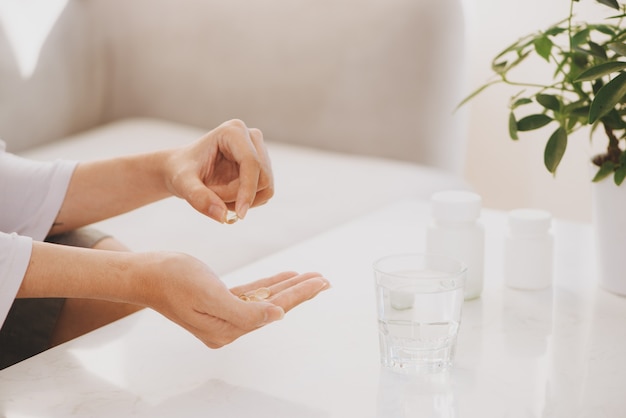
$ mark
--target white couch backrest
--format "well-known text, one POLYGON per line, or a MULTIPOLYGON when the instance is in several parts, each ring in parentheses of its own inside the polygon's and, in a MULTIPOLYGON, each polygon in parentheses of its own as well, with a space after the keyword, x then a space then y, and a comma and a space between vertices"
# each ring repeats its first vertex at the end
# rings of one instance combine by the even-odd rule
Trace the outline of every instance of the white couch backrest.
POLYGON ((37 73, 42 79, 12 80, 8 95, 1 94, 0 134, 9 142, 31 143, 59 137, 61 132, 129 116, 159 117, 208 129, 235 116, 262 130, 268 139, 343 151, 391 157, 427 164, 460 173, 465 154, 465 130, 461 115, 451 113, 464 90, 463 15, 459 0, 111 0, 70 0, 45 45, 37 73))

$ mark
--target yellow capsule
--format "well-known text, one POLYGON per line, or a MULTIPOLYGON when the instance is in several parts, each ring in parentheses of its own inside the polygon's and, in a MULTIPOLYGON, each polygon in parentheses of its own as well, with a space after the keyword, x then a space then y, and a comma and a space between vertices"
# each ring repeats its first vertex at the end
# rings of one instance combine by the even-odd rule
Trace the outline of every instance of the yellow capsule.
POLYGON ((239 298, 247 302, 260 302, 266 300, 271 294, 270 288, 263 287, 253 291, 249 291, 245 293, 240 295, 239 298))
POLYGON ((228 210, 225 223, 226 222, 228 224, 233 224, 239 220, 237 213, 233 211, 228 210))
POLYGON ((263 287, 258 289, 254 292, 254 296, 262 300, 266 299, 270 296, 271 292, 269 288, 263 287))

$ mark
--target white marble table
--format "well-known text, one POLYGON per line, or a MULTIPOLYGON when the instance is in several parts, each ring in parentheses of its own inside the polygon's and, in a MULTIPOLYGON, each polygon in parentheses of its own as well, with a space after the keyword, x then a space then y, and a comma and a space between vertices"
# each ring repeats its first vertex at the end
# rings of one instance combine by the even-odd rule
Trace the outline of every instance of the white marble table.
POLYGON ((556 275, 554 288, 544 291, 514 291, 503 286, 501 277, 505 214, 486 210, 482 216, 487 232, 487 260, 485 289, 480 299, 465 303, 455 366, 449 375, 411 378, 384 371, 380 369, 371 264, 375 258, 394 251, 422 251, 428 208, 423 202, 405 200, 257 262, 224 278, 232 284, 283 270, 319 270, 332 281, 333 288, 288 314, 284 320, 244 337, 217 351, 206 348, 194 337, 148 309, 0 372, 0 416, 13 418, 82 416, 99 417, 259 417, 284 418, 505 417, 626 417, 626 299, 599 289, 594 279, 593 246, 590 226, 556 221, 556 275))

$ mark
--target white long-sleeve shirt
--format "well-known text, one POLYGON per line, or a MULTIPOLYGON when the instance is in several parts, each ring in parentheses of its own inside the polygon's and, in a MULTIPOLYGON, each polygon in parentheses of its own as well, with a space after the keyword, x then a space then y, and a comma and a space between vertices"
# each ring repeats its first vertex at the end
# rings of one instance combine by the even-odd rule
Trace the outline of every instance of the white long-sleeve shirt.
POLYGON ((67 191, 70 179, 77 163, 68 161, 38 162, 25 159, 6 152, 5 142, 0 141, 0 326, 3 324, 26 272, 32 251, 32 240, 43 240, 48 233, 57 215, 67 191))

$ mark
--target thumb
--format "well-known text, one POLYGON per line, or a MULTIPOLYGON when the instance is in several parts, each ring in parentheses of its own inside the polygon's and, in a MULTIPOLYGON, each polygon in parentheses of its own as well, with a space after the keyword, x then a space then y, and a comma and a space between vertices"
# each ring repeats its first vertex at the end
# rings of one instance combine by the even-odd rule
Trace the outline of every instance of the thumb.
POLYGON ((238 299, 238 308, 230 312, 230 318, 224 318, 238 327, 247 331, 253 330, 273 322, 280 320, 284 317, 285 313, 282 307, 273 304, 268 302, 246 302, 238 299))
POLYGON ((283 308, 279 306, 271 304, 266 302, 262 304, 265 305, 265 320, 264 325, 276 321, 281 320, 285 317, 285 312, 283 308))

